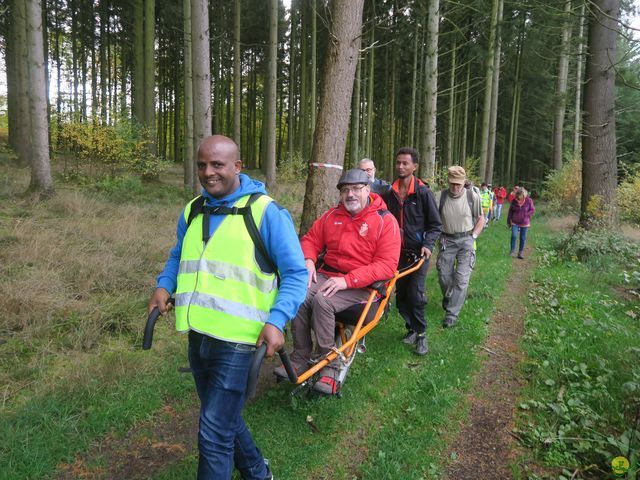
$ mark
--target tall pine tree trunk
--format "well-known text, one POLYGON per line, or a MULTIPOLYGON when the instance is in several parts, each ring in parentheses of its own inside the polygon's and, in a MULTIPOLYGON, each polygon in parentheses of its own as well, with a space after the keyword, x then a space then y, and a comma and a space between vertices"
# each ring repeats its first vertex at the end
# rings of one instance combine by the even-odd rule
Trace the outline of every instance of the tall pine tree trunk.
POLYGON ((144 124, 148 131, 149 149, 152 154, 156 154, 156 129, 155 106, 155 0, 144 0, 145 13, 144 24, 144 124))
POLYGON ((414 38, 413 52, 412 75, 411 102, 409 124, 409 145, 415 146, 415 134, 416 112, 417 81, 419 41, 419 27, 420 23, 417 18, 414 18, 415 25, 414 38))
POLYGON ((583 56, 584 44, 585 10, 585 4, 583 1, 580 10, 578 41, 576 60, 576 81, 575 106, 573 132, 573 158, 577 159, 581 150, 581 138, 580 136, 582 124, 582 113, 581 96, 583 88, 582 76, 584 59, 583 56))
POLYGON ((582 161, 581 225, 588 229, 602 224, 612 226, 617 222, 617 213, 615 193, 617 178, 616 142, 615 129, 615 69, 613 64, 616 60, 616 41, 620 8, 619 0, 594 0, 590 11, 584 97, 584 133, 582 161))
POLYGON ((195 156, 193 149, 194 140, 193 135, 193 70, 191 50, 191 0, 183 0, 182 8, 184 19, 183 18, 184 38, 184 136, 183 157, 183 183, 186 190, 196 191, 195 156))
POLYGON ((465 85, 465 89, 464 112, 462 128, 461 151, 459 160, 455 164, 462 165, 466 163, 467 149, 468 123, 470 96, 470 84, 471 64, 469 61, 467 64, 467 71, 465 85))
POLYGON ((206 137, 211 135, 211 98, 209 40, 209 17, 208 0, 191 0, 192 54, 193 98, 194 153, 196 153, 201 141, 206 137))
POLYGON ((358 59, 361 39, 362 19, 364 0, 353 0, 349 2, 338 0, 331 0, 330 11, 329 42, 324 62, 320 105, 314 137, 309 176, 308 174, 301 226, 301 233, 305 233, 316 219, 324 212, 335 199, 335 187, 343 165, 350 114, 350 104, 356 67, 358 59), (313 163, 322 163, 336 166, 333 168, 319 168, 313 163))
POLYGON ((572 24, 569 17, 571 13, 571 0, 565 0, 564 17, 562 35, 561 51, 559 61, 557 83, 556 81, 555 110, 553 132, 553 143, 552 162, 554 170, 558 170, 562 167, 563 153, 563 130, 566 107, 566 101, 569 59, 569 52, 572 24))
POLYGON ((234 133, 233 138, 240 149, 241 146, 241 79, 242 75, 241 64, 241 47, 240 43, 241 31, 241 0, 234 0, 234 68, 233 91, 234 100, 233 104, 234 108, 234 125, 233 129, 234 133))
POLYGON ((498 100, 499 96, 500 63, 501 51, 501 25, 502 21, 504 0, 499 0, 497 23, 496 24, 495 50, 494 54, 492 83, 491 94, 491 105, 489 135, 487 145, 487 167, 484 177, 486 182, 490 184, 492 183, 496 147, 497 127, 498 100))
POLYGON ((294 89, 295 79, 295 35, 296 27, 295 4, 292 0, 290 10, 290 26, 289 65, 288 92, 288 110, 287 114, 288 126, 287 130, 288 150, 289 161, 293 163, 294 147, 295 113, 295 93, 294 89))
POLYGON ((492 94, 494 67, 494 62, 496 46, 496 38, 499 0, 493 0, 493 5, 490 25, 489 42, 487 50, 485 80, 485 87, 483 107, 482 124, 480 136, 480 153, 479 176, 485 181, 487 166, 489 135, 491 120, 492 94))
POLYGON ((456 79, 457 44, 454 39, 454 43, 451 55, 452 55, 450 76, 449 91, 448 125, 447 132, 447 140, 446 163, 448 167, 454 164, 454 154, 453 150, 454 140, 454 120, 456 108, 455 103, 456 79))
POLYGON ((266 186, 268 190, 274 188, 276 184, 276 107, 277 85, 277 48, 278 6, 278 0, 269 0, 269 37, 267 83, 267 91, 265 97, 266 102, 265 129, 266 142, 264 162, 263 167, 266 178, 266 186))
POLYGON ((145 116, 144 81, 144 6, 144 0, 133 0, 133 15, 134 19, 133 32, 133 56, 132 91, 132 117, 140 124, 144 124, 145 116))
POLYGON ((41 195, 49 195, 53 193, 53 184, 50 166, 48 132, 45 66, 44 56, 42 11, 40 0, 27 0, 26 4, 27 20, 27 26, 29 77, 29 115, 31 119, 31 179, 29 189, 41 195))
POLYGON ((316 98, 317 84, 316 86, 317 81, 316 77, 317 73, 317 23, 316 0, 310 0, 311 21, 312 19, 311 28, 311 45, 310 88, 310 133, 313 137, 316 123, 316 114, 317 102, 316 98))
POLYGON ((427 32, 426 58, 427 66, 425 92, 425 102, 423 106, 424 118, 423 144, 422 153, 423 158, 420 167, 420 176, 428 178, 429 180, 433 179, 435 173, 436 155, 436 127, 437 105, 438 65, 439 19, 440 19, 439 0, 430 0, 428 9, 427 32))
POLYGON ((29 83, 29 67, 27 45, 27 15, 26 6, 23 0, 14 0, 13 9, 13 19, 12 26, 14 35, 13 48, 14 61, 16 69, 15 75, 16 121, 14 125, 15 133, 12 137, 15 142, 16 153, 20 163, 24 165, 30 164, 31 158, 31 134, 29 93, 28 89, 29 83))
POLYGON ((361 90, 360 86, 361 68, 362 61, 359 57, 357 64, 352 97, 350 136, 349 168, 354 168, 357 164, 358 160, 360 137, 359 138, 360 127, 360 96, 361 90))
POLYGON ((375 25, 371 24, 371 30, 369 52, 369 59, 367 85, 367 116, 366 137, 367 135, 365 154, 369 157, 373 157, 373 130, 374 116, 373 103, 375 83, 374 81, 375 51, 375 25))

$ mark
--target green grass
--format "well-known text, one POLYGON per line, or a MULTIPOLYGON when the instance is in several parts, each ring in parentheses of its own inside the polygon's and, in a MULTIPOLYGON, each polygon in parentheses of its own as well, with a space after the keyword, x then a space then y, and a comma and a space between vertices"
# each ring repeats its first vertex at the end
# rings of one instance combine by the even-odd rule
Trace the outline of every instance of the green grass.
POLYGON ((177 374, 177 368, 186 362, 183 342, 176 342, 171 348, 163 348, 161 358, 157 351, 145 352, 119 349, 104 353, 92 360, 100 363, 101 376, 95 365, 78 365, 77 368, 90 370, 79 374, 79 383, 57 384, 51 391, 30 398, 14 411, 5 413, 0 421, 0 438, 6 439, 0 445, 0 479, 33 478, 46 478, 54 472, 60 462, 73 462, 75 454, 84 450, 106 433, 124 432, 135 423, 148 417, 161 408, 165 401, 191 397, 192 389, 191 377, 177 374))
MULTIPOLYGON (((552 236, 544 230, 541 234, 542 251, 546 252, 534 274, 523 342, 528 358, 522 373, 531 380, 523 395, 519 426, 520 434, 538 460, 554 471, 552 478, 569 478, 577 470, 599 478, 613 478, 610 465, 613 457, 624 455, 637 467, 637 453, 640 447, 640 309, 637 303, 620 295, 624 280, 623 269, 633 265, 633 256, 607 254, 586 256, 583 263, 577 261, 576 251, 598 252, 604 243, 603 234, 587 235, 571 240, 564 259, 556 256, 552 236), (583 248, 590 242, 595 243, 588 248, 583 248)), ((624 248, 619 239, 616 248, 624 248)))
MULTIPOLYGON (((289 479, 316 478, 320 479, 379 478, 391 479, 438 478, 448 458, 447 443, 458 429, 466 414, 465 396, 473 376, 479 367, 477 349, 487 334, 487 325, 497 296, 501 294, 512 267, 508 252, 509 233, 504 226, 493 226, 478 240, 478 260, 472 278, 468 298, 460 317, 460 324, 456 329, 442 330, 441 325, 443 314, 435 264, 428 275, 427 290, 430 300, 427 311, 430 352, 424 359, 413 355, 413 348, 400 343, 405 327, 393 308, 389 317, 367 337, 367 354, 358 357, 351 370, 341 398, 310 397, 290 398, 290 384, 278 384, 245 410, 244 416, 259 446, 270 461, 276 478, 289 479), (306 421, 309 415, 319 431, 315 432, 306 421)), ((197 463, 196 455, 192 455, 162 471, 156 479, 185 479, 194 477, 197 463)))

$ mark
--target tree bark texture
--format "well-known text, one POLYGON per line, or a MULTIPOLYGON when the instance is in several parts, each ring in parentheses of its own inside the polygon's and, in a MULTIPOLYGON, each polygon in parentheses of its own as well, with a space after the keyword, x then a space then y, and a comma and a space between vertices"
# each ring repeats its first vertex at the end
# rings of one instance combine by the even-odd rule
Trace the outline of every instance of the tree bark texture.
POLYGON ((241 63, 241 0, 235 0, 234 5, 234 65, 233 94, 234 100, 233 104, 234 112, 234 140, 240 149, 241 145, 241 80, 242 76, 241 63))
POLYGON ((207 0, 191 0, 192 38, 193 108, 194 142, 194 152, 196 152, 202 140, 211 134, 211 101, 210 68, 209 41, 209 13, 207 0))
POLYGON ((50 166, 48 133, 45 67, 42 28, 42 14, 40 0, 28 0, 26 4, 27 18, 27 29, 29 70, 29 100, 31 124, 31 173, 30 190, 40 194, 47 195, 53 193, 53 184, 50 166))
POLYGON ((186 190, 195 191, 197 184, 195 176, 194 135, 193 120, 193 80, 192 69, 191 4, 191 0, 183 0, 183 7, 184 50, 184 134, 183 161, 183 183, 186 190))
POLYGON ((582 160, 581 224, 588 229, 600 224, 613 225, 617 222, 617 214, 615 192, 617 180, 616 140, 615 131, 615 70, 612 62, 616 62, 616 41, 620 8, 620 0, 595 0, 590 8, 584 98, 584 132, 582 160))
POLYGON ((132 115, 137 122, 143 125, 145 112, 144 103, 144 0, 134 0, 133 5, 133 15, 134 19, 133 32, 133 63, 132 86, 132 115))
POLYGON ((324 65, 319 109, 312 147, 311 163, 321 163, 333 165, 339 168, 319 168, 311 165, 308 176, 300 232, 305 233, 316 219, 335 201, 336 193, 335 186, 342 171, 339 167, 343 165, 346 146, 346 138, 350 116, 350 104, 361 39, 362 17, 364 0, 355 0, 348 2, 333 0, 330 5, 332 22, 329 28, 329 39, 324 65))
POLYGON ((432 181, 435 173, 436 153, 437 101, 438 71, 438 48, 439 38, 440 0, 430 0, 428 9, 427 31, 426 60, 427 64, 424 113, 424 130, 423 135, 425 139, 424 144, 425 147, 422 153, 423 158, 420 170, 420 175, 432 181))
POLYGON ((268 190, 274 188, 276 184, 276 109, 277 87, 277 54, 278 0, 269 0, 269 32, 267 86, 266 98, 265 133, 266 141, 264 163, 263 167, 266 178, 266 186, 268 190))
POLYGON ((487 145, 487 167, 484 177, 486 182, 491 184, 493 180, 493 174, 495 157, 497 130, 497 122, 500 74, 501 46, 501 27, 503 12, 504 0, 497 0, 499 1, 496 25, 495 47, 493 63, 493 69, 491 95, 491 109, 490 116, 489 135, 487 145))
POLYGON ((580 136, 582 124, 582 113, 581 96, 583 88, 583 80, 582 78, 584 59, 583 55, 584 45, 585 11, 585 3, 583 2, 580 9, 579 27, 578 38, 578 43, 576 59, 576 81, 575 106, 573 132, 573 159, 578 158, 581 150, 581 138, 580 136))
POLYGON ((155 78, 155 0, 144 0, 144 103, 144 124, 148 131, 149 149, 152 154, 157 153, 156 140, 156 121, 155 90, 156 81, 155 78))
POLYGON ((487 168, 488 145, 491 115, 493 79, 494 67, 493 68, 495 52, 498 9, 499 0, 493 0, 493 4, 490 27, 489 40, 487 51, 485 81, 485 87, 483 107, 482 124, 480 138, 480 154, 479 175, 484 181, 487 168))
POLYGON ((14 0, 13 9, 13 23, 14 37, 13 47, 14 63, 16 68, 15 75, 16 120, 14 125, 15 135, 12 134, 12 138, 15 143, 16 154, 20 163, 27 166, 30 162, 31 149, 30 120, 30 110, 28 86, 29 84, 29 66, 27 46, 27 15, 26 6, 23 0, 14 0))
POLYGON ((571 6, 571 0, 565 2, 562 36, 561 51, 558 68, 558 75, 556 83, 556 87, 555 112, 553 130, 553 143, 552 162, 554 170, 558 170, 562 167, 563 159, 563 134, 564 120, 566 108, 566 101, 569 59, 569 50, 571 35, 572 23, 570 22, 571 6))

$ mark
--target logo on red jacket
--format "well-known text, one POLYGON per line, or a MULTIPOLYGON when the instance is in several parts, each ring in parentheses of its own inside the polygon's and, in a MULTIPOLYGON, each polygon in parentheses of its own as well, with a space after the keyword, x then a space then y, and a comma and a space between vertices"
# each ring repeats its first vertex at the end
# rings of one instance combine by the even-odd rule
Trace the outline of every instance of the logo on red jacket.
POLYGON ((364 237, 367 235, 368 231, 368 226, 366 222, 362 224, 359 231, 360 236, 364 237))

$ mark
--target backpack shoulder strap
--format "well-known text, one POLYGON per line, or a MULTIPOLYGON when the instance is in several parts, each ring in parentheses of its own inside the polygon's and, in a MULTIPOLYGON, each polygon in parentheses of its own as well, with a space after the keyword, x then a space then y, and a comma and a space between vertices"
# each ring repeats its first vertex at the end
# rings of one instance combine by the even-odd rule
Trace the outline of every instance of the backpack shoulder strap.
POLYGON ((477 216, 474 211, 473 206, 473 191, 471 188, 467 190, 467 198, 469 206, 471 212, 474 225, 474 227, 477 220, 477 216))
POLYGON ((442 212, 445 201, 448 195, 448 189, 443 189, 441 192, 440 196, 439 207, 439 214, 442 215, 442 212))
POLYGON ((201 213, 202 213, 205 200, 205 198, 201 195, 191 202, 189 214, 187 221, 187 228, 189 227, 195 217, 201 213))
POLYGON ((268 253, 252 214, 251 210, 251 206, 259 197, 263 195, 262 193, 255 193, 250 196, 243 213, 243 219, 248 232, 254 243, 256 248, 267 263, 272 272, 276 273, 278 284, 280 283, 280 278, 278 270, 268 253))

